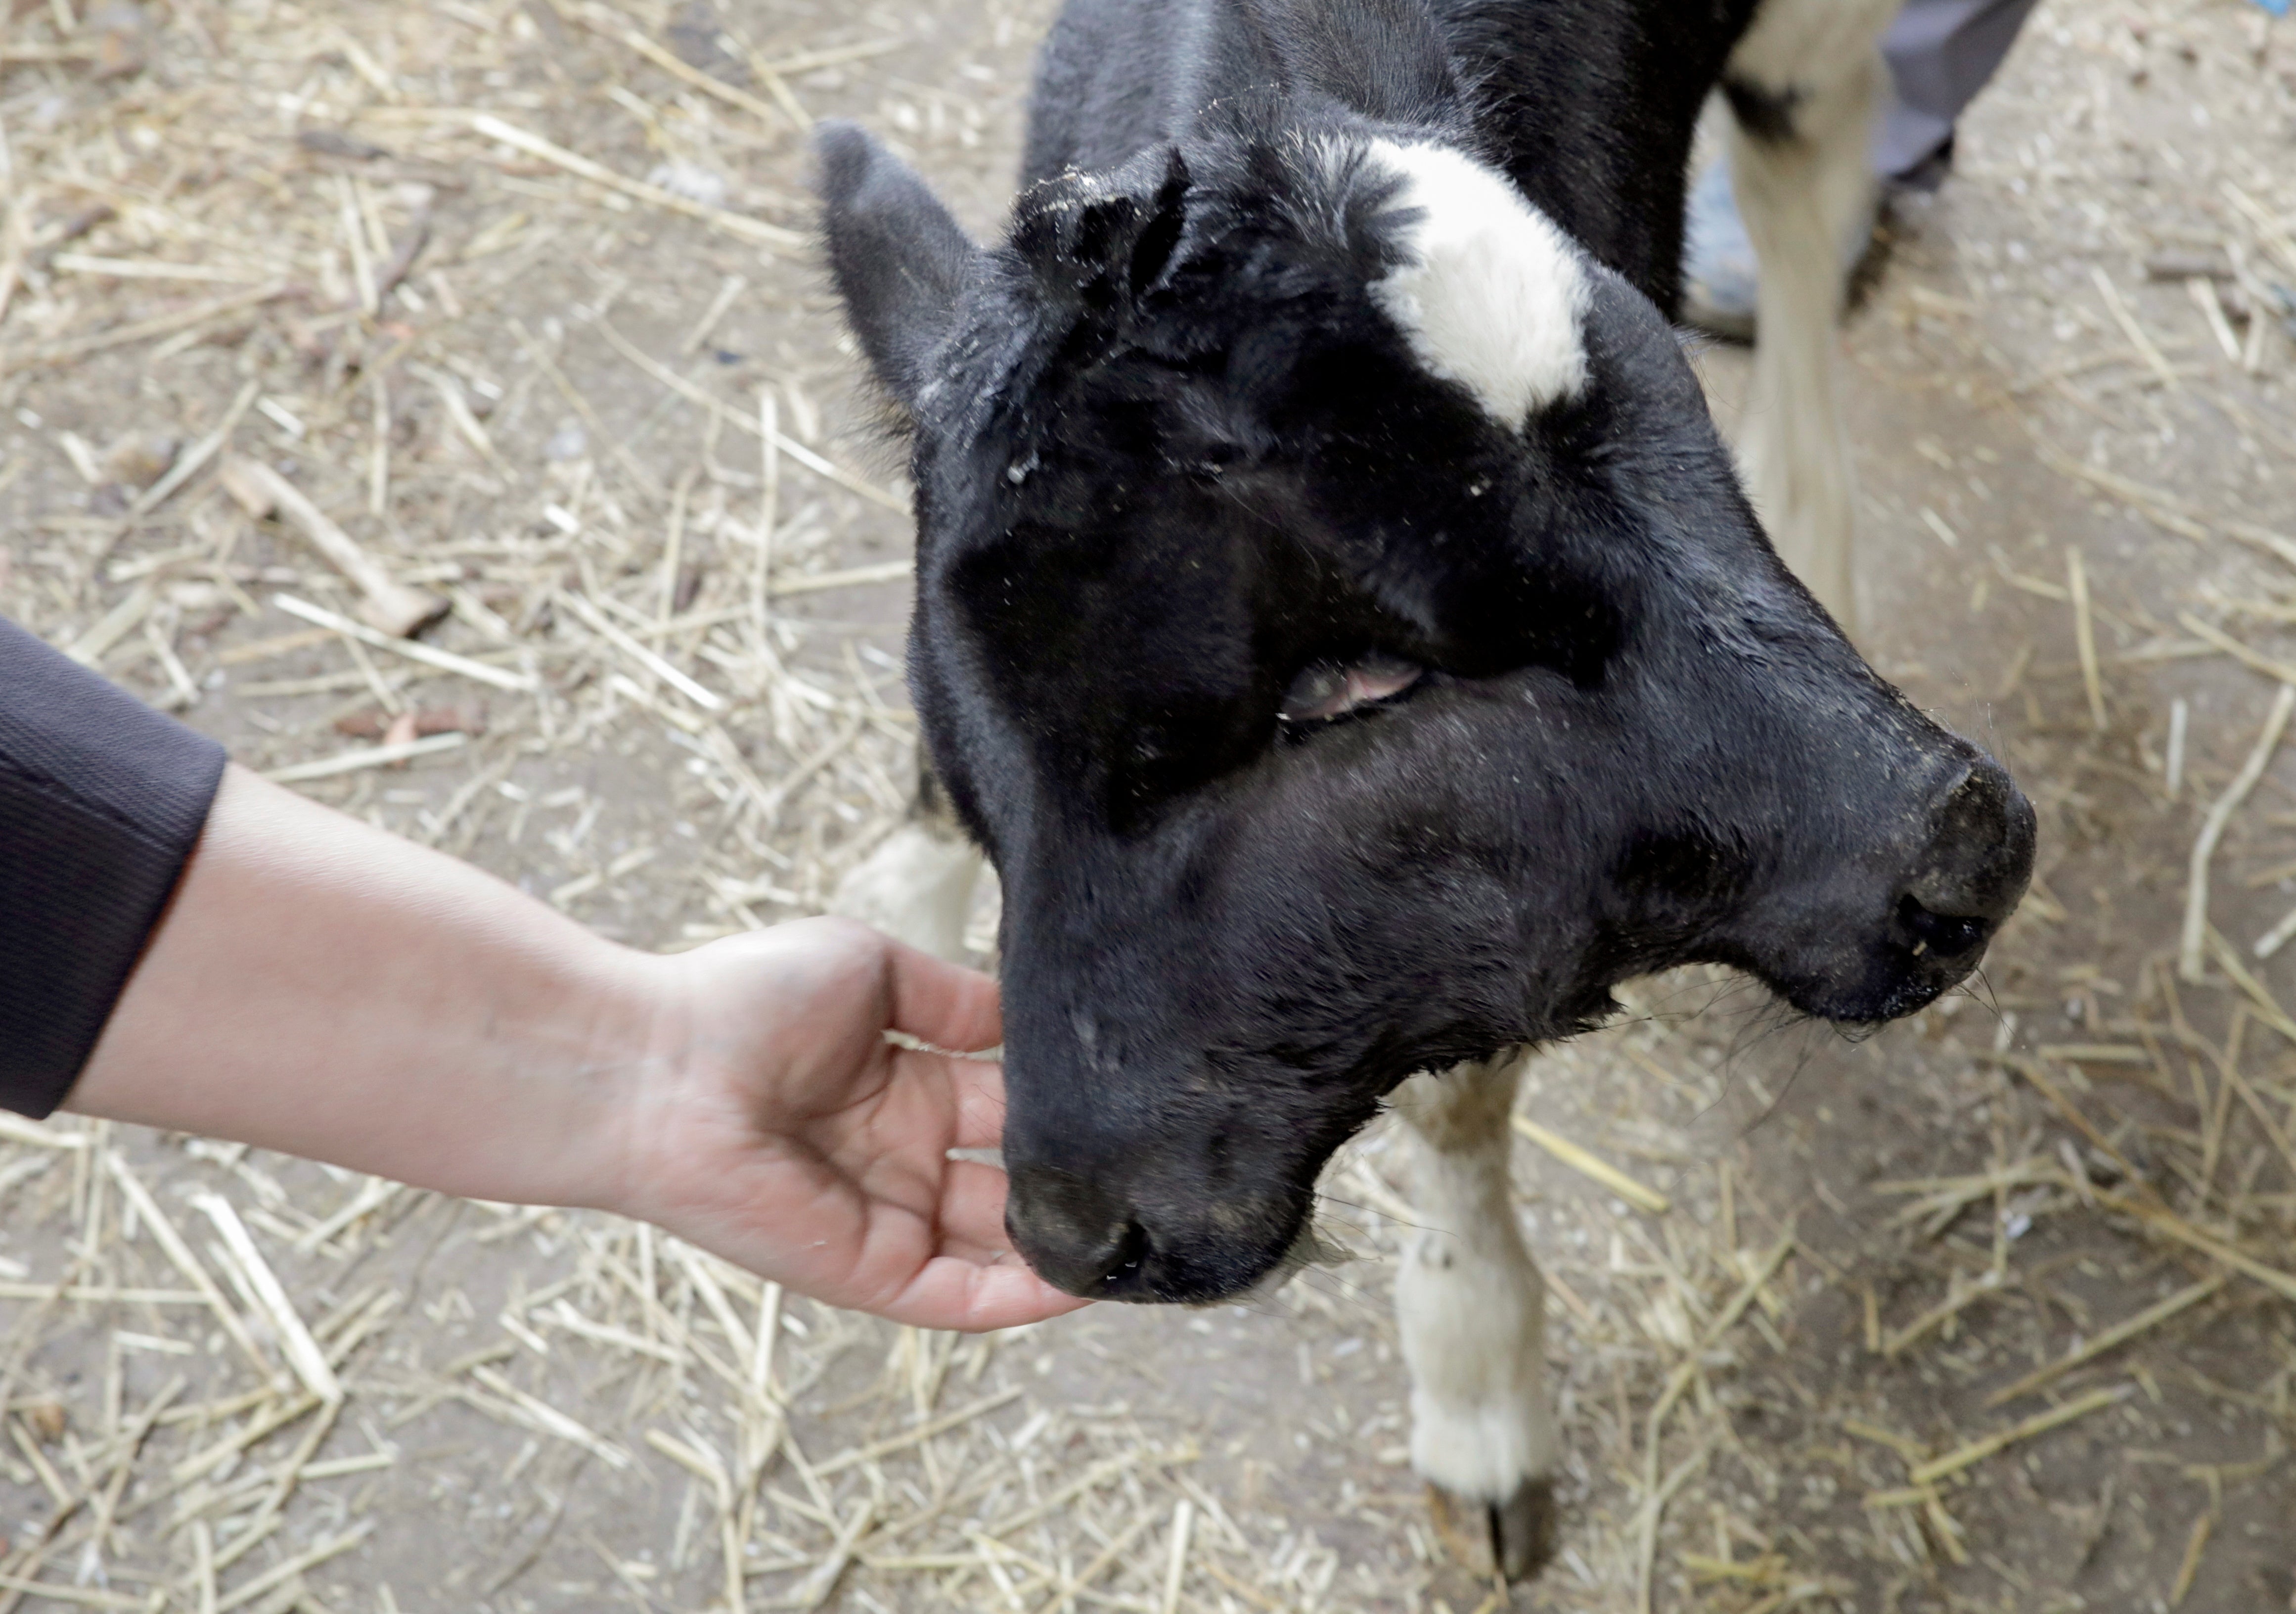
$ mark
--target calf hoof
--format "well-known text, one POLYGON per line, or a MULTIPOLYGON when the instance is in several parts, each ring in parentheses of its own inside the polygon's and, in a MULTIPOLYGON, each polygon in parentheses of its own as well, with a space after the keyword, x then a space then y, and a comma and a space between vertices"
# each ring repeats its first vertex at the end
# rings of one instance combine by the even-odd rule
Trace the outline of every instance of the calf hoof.
POLYGON ((1472 1572, 1480 1577, 1502 1577, 1508 1582, 1525 1581, 1537 1574, 1552 1560, 1556 1542, 1556 1519, 1552 1480, 1542 1476, 1526 1479, 1509 1498, 1498 1503, 1464 1499, 1431 1482, 1427 1488, 1436 1532, 1452 1555, 1472 1572))

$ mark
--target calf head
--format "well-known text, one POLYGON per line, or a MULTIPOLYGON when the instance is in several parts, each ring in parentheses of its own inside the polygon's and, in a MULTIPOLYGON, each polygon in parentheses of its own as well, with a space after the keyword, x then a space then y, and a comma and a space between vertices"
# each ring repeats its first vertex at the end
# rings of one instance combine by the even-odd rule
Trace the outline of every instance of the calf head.
POLYGON ((1010 1231, 1045 1276, 1079 1295, 1193 1301, 1238 1292, 1280 1263, 1303 1228, 1320 1165, 1406 1075, 1589 1026, 1620 978, 1695 960, 1736 965, 1808 1015, 1862 1025, 1910 1013, 1964 977, 2022 892, 2032 856, 2032 812, 1999 766, 1930 721, 1871 671, 1767 546, 1667 322, 1482 165, 1448 146, 1343 128, 1193 137, 1106 175, 1070 175, 1027 192, 1001 246, 977 248, 908 171, 854 127, 821 136, 830 257, 857 336, 911 425, 920 542, 910 678, 933 769, 1003 877, 1010 1231))

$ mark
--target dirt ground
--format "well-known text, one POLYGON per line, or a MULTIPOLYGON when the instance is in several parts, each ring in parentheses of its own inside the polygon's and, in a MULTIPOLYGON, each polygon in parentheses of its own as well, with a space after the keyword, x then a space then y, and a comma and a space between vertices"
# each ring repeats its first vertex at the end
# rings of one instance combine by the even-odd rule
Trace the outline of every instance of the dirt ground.
MULTIPOLYGON (((2005 758, 2041 809, 2041 875, 1974 990, 1862 1043, 1780 1019, 1718 973, 1637 983, 1619 1025, 1535 1060, 1521 1111, 1626 1178, 1602 1183, 1526 1142, 1518 1160, 1523 1223, 1554 1287, 1550 1343, 1569 1445, 1559 1560, 1513 1607, 1580 1610, 2261 1610, 2296 1607, 2296 1033, 2288 952, 2258 956, 2296 899, 2296 760, 2275 745, 2239 790, 2282 679, 2296 681, 2296 38, 2243 0, 2046 1, 1964 129, 1945 192, 1898 209, 1876 280, 1845 334, 1847 408, 1858 446, 1868 651, 1915 698, 2005 758), (2196 970, 2177 968, 2195 838, 2224 801, 2196 970)), ((915 743, 900 683, 905 501, 806 241, 802 119, 850 114, 899 143, 980 233, 1002 214, 1043 0, 831 6, 801 1, 15 4, 0 54, 0 608, 318 798, 468 858, 634 945, 672 949, 808 911, 896 820, 915 743), (429 663, 338 629, 361 598, 291 522, 252 519, 216 473, 241 458, 271 466, 398 579, 451 602, 429 663)), ((1253 1309, 1116 1309, 972 1341, 837 1314, 609 1218, 454 1202, 240 1149, 66 1120, 0 1132, 0 1607, 211 1610, 1404 1610, 1486 1614, 1510 1602, 1438 1538, 1409 1468, 1385 1258, 1408 1219, 1388 1139, 1375 1128, 1327 1182, 1331 1226, 1361 1255, 1253 1309)), ((1741 353, 1700 355, 1726 420, 1744 382, 1741 353)))

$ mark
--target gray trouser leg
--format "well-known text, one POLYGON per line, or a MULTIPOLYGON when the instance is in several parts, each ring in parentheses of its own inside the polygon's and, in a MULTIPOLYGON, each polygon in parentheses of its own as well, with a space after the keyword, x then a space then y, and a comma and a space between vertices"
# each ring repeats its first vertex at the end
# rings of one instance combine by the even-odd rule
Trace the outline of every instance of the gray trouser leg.
POLYGON ((1938 152, 1951 136, 1956 119, 1999 67, 2036 0, 1908 0, 1882 37, 1881 50, 1889 69, 1892 89, 1875 123, 1873 152, 1874 171, 1885 178, 1907 175, 1938 152))

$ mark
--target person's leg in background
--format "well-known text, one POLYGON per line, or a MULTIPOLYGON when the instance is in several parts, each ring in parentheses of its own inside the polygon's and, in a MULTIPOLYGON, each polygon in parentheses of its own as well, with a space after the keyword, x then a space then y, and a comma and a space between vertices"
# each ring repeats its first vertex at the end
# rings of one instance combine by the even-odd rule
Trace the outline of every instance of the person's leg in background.
POLYGON ((1880 44, 1892 92, 1875 119, 1874 170, 1885 183, 1916 190, 1935 190, 1949 169, 1955 125, 1960 114, 1998 69, 2037 0, 1908 0, 1880 44))
MULTIPOLYGON (((2037 0, 1908 0, 1882 39, 1881 52, 1889 71, 1874 124, 1871 162, 1883 190, 1935 191, 1950 169, 1956 119, 1997 70, 2037 0)), ((1753 250, 1739 215, 1726 162, 1716 161, 1697 178, 1688 203, 1682 316, 1686 323, 1734 340, 1751 340, 1759 276, 1753 250)), ((1843 246, 1845 276, 1863 254, 1871 234, 1871 218, 1843 246)))

